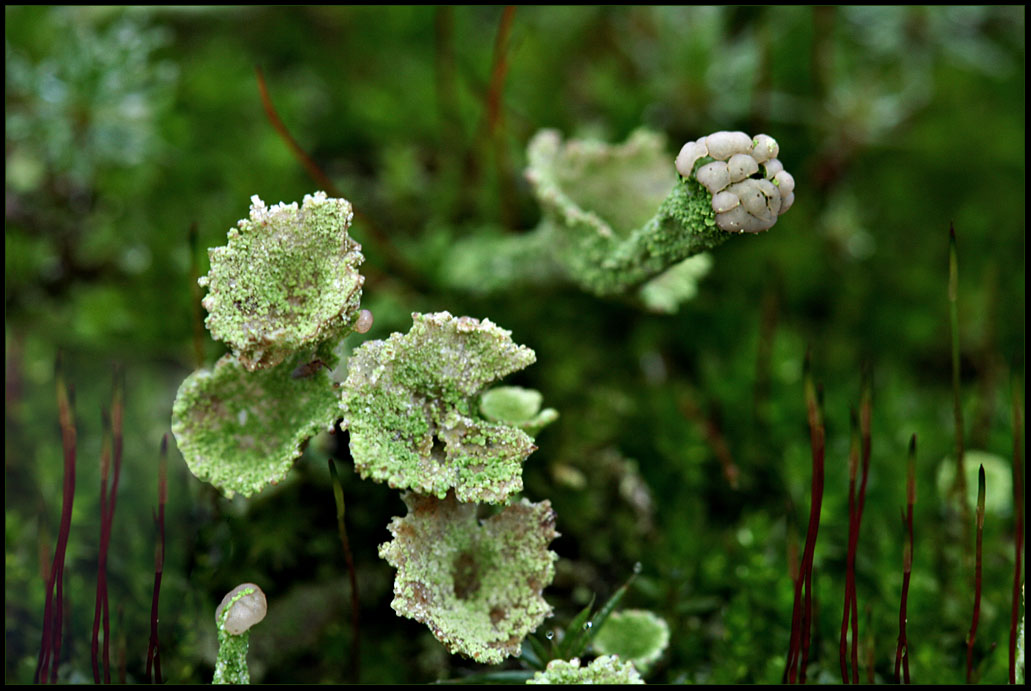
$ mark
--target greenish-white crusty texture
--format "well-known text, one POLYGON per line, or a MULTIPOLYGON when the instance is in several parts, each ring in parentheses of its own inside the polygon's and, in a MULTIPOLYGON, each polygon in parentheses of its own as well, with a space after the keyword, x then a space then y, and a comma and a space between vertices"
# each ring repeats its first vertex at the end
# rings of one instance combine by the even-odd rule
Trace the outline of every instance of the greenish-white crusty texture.
POLYGON ((392 607, 398 614, 425 623, 450 652, 462 654, 482 663, 497 664, 508 656, 520 654, 522 640, 549 616, 552 610, 542 596, 542 589, 552 582, 557 555, 547 549, 549 544, 558 534, 555 530, 556 517, 548 501, 533 504, 525 500, 510 505, 484 521, 477 520, 477 505, 459 503, 452 492, 442 499, 407 492, 403 498, 410 511, 405 518, 394 518, 389 527, 394 539, 380 546, 379 555, 397 569, 392 607))
POLYGON ((262 609, 266 606, 264 593, 254 584, 244 584, 231 591, 222 602, 216 612, 216 626, 219 645, 212 684, 250 684, 250 679, 247 658, 249 646, 249 630, 244 630, 235 634, 230 630, 234 627, 230 623, 234 606, 252 599, 260 599, 262 609))
POLYGON ((323 191, 305 197, 302 206, 281 203, 270 208, 256 195, 252 197, 249 219, 240 220, 237 227, 229 231, 227 245, 209 250, 211 269, 199 282, 210 290, 202 303, 209 313, 205 323, 214 338, 226 342, 248 371, 275 366, 302 348, 313 348, 325 340, 342 338, 357 317, 364 279, 357 271, 364 258, 360 246, 346 233, 354 213, 348 200, 328 198, 323 191))
POLYGON ((594 648, 600 653, 617 655, 622 659, 632 662, 637 669, 644 671, 662 655, 669 642, 669 627, 663 619, 648 610, 630 609, 613 613, 595 635, 593 642, 594 648))
POLYGON ((525 683, 530 684, 645 684, 631 662, 621 662, 617 656, 608 655, 596 658, 586 667, 581 667, 579 658, 575 658, 569 661, 555 660, 549 662, 545 670, 537 673, 525 683))
MULTIPOLYGON (((213 370, 200 370, 190 375, 180 386, 173 408, 172 429, 181 452, 191 472, 200 479, 209 482, 230 497, 237 492, 249 496, 282 479, 301 453, 301 444, 321 429, 331 429, 338 414, 338 394, 324 367, 308 367, 313 354, 298 355, 274 368, 250 372, 232 355, 226 355, 217 362, 213 370)), ((332 357, 323 351, 321 359, 331 366, 332 357)))
POLYGON ((499 503, 522 488, 521 467, 526 457, 535 450, 532 438, 517 425, 483 418, 477 406, 478 396, 488 384, 536 361, 533 350, 514 344, 508 332, 489 321, 443 313, 413 314, 413 326, 407 334, 394 333, 385 341, 364 342, 351 356, 341 398, 342 427, 350 431, 350 450, 360 476, 443 498, 452 488, 460 501, 499 503))
POLYGON ((540 282, 551 276, 571 281, 599 296, 624 295, 684 259, 724 243, 727 235, 716 228, 710 195, 695 179, 679 179, 662 135, 645 130, 636 130, 624 144, 613 145, 593 140, 564 140, 555 130, 543 130, 533 137, 528 149, 529 167, 526 174, 544 214, 540 225, 532 231, 490 243, 472 240, 457 245, 445 280, 454 285, 479 292, 492 292, 516 283, 540 282))

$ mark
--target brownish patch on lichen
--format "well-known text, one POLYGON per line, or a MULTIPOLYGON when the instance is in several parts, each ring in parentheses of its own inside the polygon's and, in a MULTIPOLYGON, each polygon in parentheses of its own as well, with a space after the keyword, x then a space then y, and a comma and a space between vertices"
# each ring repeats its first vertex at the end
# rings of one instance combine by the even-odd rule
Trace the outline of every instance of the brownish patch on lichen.
POLYGON ((454 592, 459 599, 464 600, 471 598, 479 589, 481 585, 478 565, 474 556, 468 552, 462 552, 455 559, 453 564, 452 573, 454 592))
POLYGON ((506 613, 504 609, 498 606, 494 606, 490 611, 489 614, 492 624, 496 625, 504 619, 506 615, 506 613))

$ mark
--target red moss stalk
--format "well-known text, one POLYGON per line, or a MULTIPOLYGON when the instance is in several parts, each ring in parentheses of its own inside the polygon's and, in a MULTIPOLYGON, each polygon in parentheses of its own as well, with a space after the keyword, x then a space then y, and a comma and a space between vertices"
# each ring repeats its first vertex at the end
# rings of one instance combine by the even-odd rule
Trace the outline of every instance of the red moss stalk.
POLYGON ((504 113, 501 106, 505 80, 508 69, 509 40, 516 10, 515 6, 509 5, 503 9, 495 39, 493 60, 490 81, 486 99, 486 114, 488 133, 494 147, 496 172, 498 181, 502 218, 506 227, 514 227, 516 214, 515 201, 512 191, 515 188, 506 150, 504 134, 504 113))
POLYGON ((34 679, 38 683, 56 683, 62 639, 64 598, 63 585, 63 572, 70 527, 74 495, 77 436, 72 405, 72 395, 66 385, 59 357, 56 369, 56 382, 58 409, 64 460, 64 471, 61 522, 52 565, 48 573, 41 648, 34 679))
POLYGON ((106 537, 108 502, 107 498, 111 456, 110 416, 107 410, 102 410, 103 437, 100 462, 101 477, 100 496, 100 530, 97 584, 91 642, 91 661, 94 680, 96 684, 101 683, 101 677, 99 659, 99 642, 102 613, 107 599, 106 566, 107 562, 108 544, 106 537))
POLYGON ((1024 544, 1024 487, 1022 449, 1022 435, 1023 417, 1018 384, 1014 380, 1012 398, 1014 439, 1013 469, 1015 560, 1009 645, 1009 683, 1016 684, 1016 645, 1018 633, 1018 624, 1021 596, 1022 559, 1024 544))
POLYGON ((788 683, 805 683, 811 636, 812 610, 812 574, 815 546, 818 533, 824 483, 825 432, 821 404, 812 378, 809 352, 805 360, 804 384, 813 460, 810 515, 799 578, 796 584, 791 638, 789 646, 788 663, 785 676, 788 683))
POLYGON ((978 484, 978 494, 976 520, 975 578, 975 592, 972 622, 967 640, 966 679, 967 683, 972 683, 973 675, 973 651, 979 618, 982 583, 982 553, 983 531, 985 508, 985 476, 983 464, 979 467, 978 484))
POLYGON ((906 533, 906 539, 903 552, 903 581, 900 602, 899 631, 894 670, 896 683, 910 683, 909 664, 909 645, 906 631, 908 594, 910 581, 914 546, 913 527, 913 509, 915 502, 915 475, 916 435, 914 434, 910 441, 907 465, 906 511, 903 517, 903 526, 906 533))
MULTIPOLYGON (((860 452, 859 443, 858 422, 854 408, 850 414, 850 440, 849 463, 849 520, 845 594, 839 644, 839 660, 843 685, 851 682, 848 670, 848 654, 849 650, 847 641, 850 619, 853 615, 853 608, 855 584, 855 560, 858 531, 857 521, 858 517, 855 494, 860 452)), ((855 661, 852 668, 855 669, 855 661)))
POLYGON ((162 683, 160 660, 160 651, 158 630, 159 612, 159 596, 165 556, 165 529, 164 522, 167 499, 167 449, 168 435, 164 434, 162 441, 158 467, 158 511, 154 518, 157 531, 158 541, 155 551, 155 572, 152 599, 150 636, 147 654, 146 672, 148 683, 162 683))

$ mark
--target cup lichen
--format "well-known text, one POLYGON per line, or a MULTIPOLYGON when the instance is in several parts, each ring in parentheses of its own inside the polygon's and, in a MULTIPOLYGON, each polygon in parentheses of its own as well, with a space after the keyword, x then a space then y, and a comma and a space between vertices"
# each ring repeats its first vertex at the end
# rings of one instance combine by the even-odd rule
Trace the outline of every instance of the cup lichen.
POLYGON ((305 197, 302 206, 281 203, 269 208, 257 195, 252 197, 249 218, 238 221, 238 227, 229 231, 227 245, 209 250, 211 270, 198 282, 210 290, 202 303, 209 313, 205 323, 212 336, 225 342, 249 371, 275 366, 301 349, 313 349, 323 342, 344 337, 359 318, 358 312, 364 278, 357 270, 364 259, 360 246, 346 233, 354 214, 349 201, 327 197, 323 191, 305 197))
POLYGON ((511 655, 519 655, 522 642, 552 611, 540 592, 553 580, 556 554, 548 550, 549 543, 559 534, 555 531, 556 518, 549 502, 531 503, 526 500, 511 504, 484 521, 477 520, 477 505, 459 503, 451 492, 444 499, 408 493, 402 496, 410 512, 403 518, 394 518, 389 527, 394 539, 380 546, 379 555, 397 569, 392 607, 398 614, 425 623, 450 652, 463 654, 478 662, 496 664, 511 655))
POLYGON ((545 670, 537 673, 525 683, 530 684, 559 684, 563 685, 574 684, 641 684, 645 683, 631 662, 621 662, 618 656, 609 655, 596 658, 587 667, 582 667, 579 659, 575 658, 569 661, 555 660, 549 662, 545 670))
MULTIPOLYGON (((283 479, 301 453, 301 444, 320 430, 332 428, 336 418, 339 395, 325 368, 320 367, 302 377, 293 376, 299 367, 306 367, 313 355, 301 353, 273 368, 251 372, 231 354, 221 358, 212 369, 195 371, 180 386, 173 406, 172 429, 181 452, 191 472, 200 479, 209 482, 230 498, 236 492, 248 497, 283 479)), ((317 357, 334 362, 332 354, 324 352, 317 357)))
POLYGON ((342 428, 350 431, 350 450, 361 477, 389 483, 393 488, 410 489, 442 498, 453 489, 459 500, 498 503, 522 488, 521 464, 535 448, 532 438, 517 425, 483 418, 476 404, 478 395, 490 383, 535 361, 534 351, 512 342, 510 333, 489 321, 442 313, 413 315, 413 326, 407 334, 394 334, 386 340, 366 342, 352 353, 340 403, 343 416, 342 428))

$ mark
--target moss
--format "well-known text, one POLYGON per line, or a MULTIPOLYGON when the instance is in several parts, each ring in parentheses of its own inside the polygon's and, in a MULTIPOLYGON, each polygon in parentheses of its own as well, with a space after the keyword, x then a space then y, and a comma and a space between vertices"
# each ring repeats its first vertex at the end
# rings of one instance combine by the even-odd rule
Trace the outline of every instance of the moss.
MULTIPOLYGON (((190 375, 180 386, 173 408, 172 426, 180 451, 192 473, 200 479, 211 483, 229 497, 237 492, 249 496, 282 479, 301 453, 301 444, 319 430, 332 427, 337 415, 338 395, 323 366, 310 371, 309 362, 314 355, 300 354, 272 369, 250 372, 232 355, 226 355, 217 362, 213 370, 201 370, 190 375)), ((333 357, 321 350, 318 356, 330 366, 333 357)))
POLYGON ((530 684, 645 684, 631 662, 621 662, 617 656, 602 656, 594 660, 586 667, 581 667, 579 658, 568 661, 554 660, 548 663, 546 670, 535 674, 533 678, 525 683, 530 684))
POLYGON ((314 348, 324 341, 344 337, 357 317, 364 279, 356 269, 364 260, 360 247, 347 233, 353 214, 349 201, 329 198, 322 191, 312 195, 306 195, 302 206, 281 204, 269 208, 254 195, 249 216, 228 232, 228 245, 209 250, 211 269, 199 282, 210 290, 202 305, 209 311, 205 324, 214 338, 225 341, 248 370, 275 366, 299 350, 314 348))
POLYGON ((489 322, 442 313, 413 315, 413 328, 406 334, 394 334, 385 341, 366 342, 351 357, 340 406, 344 414, 343 428, 350 430, 352 456, 362 477, 390 483, 391 487, 414 490, 443 498, 453 488, 461 501, 501 502, 522 488, 521 464, 535 448, 532 438, 516 425, 481 418, 474 401, 484 386, 535 361, 533 350, 512 343, 510 333, 489 322))
POLYGON ((540 592, 553 580, 556 555, 546 548, 556 536, 555 515, 547 501, 535 504, 522 500, 484 521, 476 520, 477 506, 459 503, 451 492, 443 500, 407 492, 403 497, 410 513, 404 518, 394 518, 389 527, 394 539, 380 546, 379 555, 397 569, 392 606, 398 614, 425 623, 451 653, 463 654, 479 662, 497 664, 507 656, 520 654, 522 640, 552 612, 540 592))

